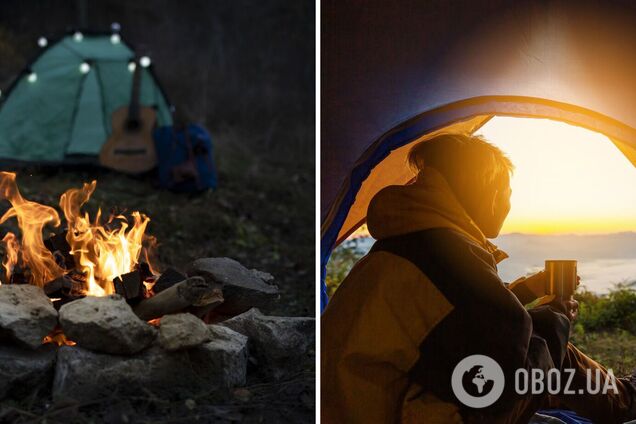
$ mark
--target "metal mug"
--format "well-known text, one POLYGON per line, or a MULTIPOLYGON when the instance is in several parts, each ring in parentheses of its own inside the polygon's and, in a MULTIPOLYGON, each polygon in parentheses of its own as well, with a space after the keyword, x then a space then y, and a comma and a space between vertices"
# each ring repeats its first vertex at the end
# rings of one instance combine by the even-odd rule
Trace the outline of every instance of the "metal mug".
POLYGON ((577 286, 577 260, 546 260, 545 263, 546 287, 546 294, 551 295, 555 295, 560 298, 566 299, 573 295, 577 286))

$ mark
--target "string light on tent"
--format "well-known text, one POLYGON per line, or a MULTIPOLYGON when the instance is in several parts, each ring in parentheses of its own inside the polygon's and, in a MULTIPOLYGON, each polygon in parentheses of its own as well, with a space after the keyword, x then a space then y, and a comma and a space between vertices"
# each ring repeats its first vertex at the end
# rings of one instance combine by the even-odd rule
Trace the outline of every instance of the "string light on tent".
POLYGON ((149 67, 151 63, 151 59, 148 56, 144 56, 140 58, 139 62, 141 66, 145 68, 149 67))
POLYGON ((35 83, 37 80, 37 75, 34 71, 30 72, 27 78, 28 82, 33 83, 35 83))
POLYGON ((83 35, 80 31, 76 31, 73 35, 73 37, 74 41, 79 42, 81 42, 83 39, 83 35))
POLYGON ((81 73, 85 74, 89 72, 90 70, 90 65, 86 62, 82 62, 84 63, 81 63, 79 68, 81 73))
POLYGON ((121 39, 120 35, 115 33, 111 35, 110 40, 112 44, 119 44, 121 40, 121 39))
POLYGON ((128 69, 130 72, 134 72, 136 68, 136 63, 133 61, 132 61, 128 63, 128 69))
POLYGON ((40 37, 37 42, 38 46, 42 48, 46 47, 48 44, 48 40, 44 37, 40 37))

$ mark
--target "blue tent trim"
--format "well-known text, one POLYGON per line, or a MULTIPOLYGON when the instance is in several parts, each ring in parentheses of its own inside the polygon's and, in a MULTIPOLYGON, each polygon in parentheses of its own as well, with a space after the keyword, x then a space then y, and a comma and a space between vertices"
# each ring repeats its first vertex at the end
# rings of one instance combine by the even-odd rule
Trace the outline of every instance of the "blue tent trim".
POLYGON ((537 413, 557 418, 563 421, 567 424, 594 424, 593 422, 586 418, 580 416, 573 412, 573 411, 557 409, 552 409, 548 410, 541 410, 537 413))

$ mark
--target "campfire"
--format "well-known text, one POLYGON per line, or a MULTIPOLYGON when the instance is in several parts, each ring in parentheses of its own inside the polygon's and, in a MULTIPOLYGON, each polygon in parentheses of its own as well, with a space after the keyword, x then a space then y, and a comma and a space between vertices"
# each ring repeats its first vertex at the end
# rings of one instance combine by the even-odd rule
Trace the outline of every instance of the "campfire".
MULTIPOLYGON (((12 205, 0 219, 0 224, 15 217, 19 227, 19 234, 7 231, 2 240, 5 250, 1 280, 5 285, 26 284, 39 286, 50 299, 56 310, 73 301, 88 297, 102 297, 114 294, 120 295, 132 308, 136 316, 156 327, 164 315, 179 312, 189 312, 203 319, 217 306, 223 303, 222 285, 213 279, 194 276, 190 278, 170 267, 162 276, 158 274, 150 263, 157 240, 145 233, 150 218, 136 210, 128 216, 113 214, 104 220, 100 208, 93 218, 82 209, 96 189, 96 180, 85 184, 80 188, 71 188, 61 195, 59 205, 63 219, 55 208, 25 199, 18 189, 15 173, 0 172, 0 195, 12 205)), ((44 339, 43 343, 75 345, 57 325, 44 339)))
POLYGON ((4 250, 0 280, 0 361, 0 398, 20 395, 20 387, 49 386, 54 398, 92 399, 116 391, 126 391, 133 394, 150 387, 169 396, 180 396, 185 390, 222 391, 246 384, 249 354, 259 373, 275 380, 301 367, 313 340, 314 318, 266 316, 257 309, 271 309, 279 296, 271 274, 245 267, 231 258, 198 258, 187 265, 183 272, 169 266, 160 274, 153 263, 155 239, 146 234, 149 218, 141 212, 104 217, 99 210, 92 216, 83 210, 96 188, 96 181, 68 190, 59 198, 59 209, 25 199, 17 187, 15 173, 0 172, 0 196, 11 204, 0 223, 16 218, 19 231, 7 232, 2 239, 4 250))
POLYGON ((89 295, 102 296, 114 293, 124 294, 132 289, 138 297, 146 297, 143 289, 151 289, 155 276, 149 261, 149 251, 155 246, 155 239, 145 234, 149 218, 140 212, 132 212, 132 226, 126 216, 112 214, 103 225, 101 209, 93 219, 80 208, 89 201, 96 187, 96 181, 86 183, 80 188, 71 188, 61 195, 59 204, 64 216, 64 228, 56 208, 27 200, 21 194, 16 183, 16 173, 0 172, 0 194, 11 203, 11 207, 0 219, 0 223, 16 217, 21 233, 21 238, 11 232, 7 232, 3 239, 6 253, 3 262, 5 283, 26 283, 43 287, 47 294, 68 298, 75 298, 89 295), (59 229, 44 239, 44 233, 47 228, 59 229), (139 289, 132 287, 133 280, 139 280, 139 289))

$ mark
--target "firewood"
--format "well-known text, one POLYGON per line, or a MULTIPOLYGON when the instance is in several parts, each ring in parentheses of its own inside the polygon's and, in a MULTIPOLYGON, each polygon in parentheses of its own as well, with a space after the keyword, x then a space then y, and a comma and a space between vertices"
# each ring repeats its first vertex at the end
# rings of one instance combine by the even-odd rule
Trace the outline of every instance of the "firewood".
POLYGON ((43 288, 48 297, 53 298, 59 298, 64 296, 69 295, 73 288, 73 283, 71 279, 65 275, 63 275, 45 284, 43 288))
MULTIPOLYGON (((248 269, 238 262, 230 258, 202 258, 196 260, 186 267, 186 271, 189 276, 200 275, 208 281, 215 282, 222 285, 224 303, 214 310, 214 315, 233 316, 238 315, 254 307, 266 310, 270 310, 279 297, 278 287, 272 283, 273 277, 266 273, 260 271, 248 269)), ((216 320, 213 316, 207 317, 216 320)))
POLYGON ((115 288, 115 292, 125 298, 128 303, 134 303, 142 300, 145 296, 145 287, 139 270, 136 270, 117 277, 112 281, 115 288))
POLYGON ((49 298, 54 299, 53 304, 54 308, 58 310, 61 306, 65 304, 83 297, 85 297, 85 283, 84 281, 73 279, 74 273, 70 273, 59 277, 49 282, 43 287, 44 291, 49 298))
POLYGON ((206 280, 200 277, 190 277, 168 288, 152 297, 143 300, 133 308, 135 314, 145 321, 161 317, 164 315, 183 311, 191 307, 208 307, 220 304, 222 301, 222 293, 220 285, 212 282, 206 282, 206 280))
POLYGON ((70 253, 71 248, 66 239, 67 229, 62 232, 54 235, 43 241, 45 246, 51 253, 53 253, 57 263, 61 266, 67 269, 72 269, 75 265, 74 257, 70 253))
POLYGON ((155 294, 157 294, 178 283, 186 279, 185 275, 173 268, 167 268, 161 275, 154 284, 152 289, 155 294))
POLYGON ((11 274, 9 284, 29 284, 30 276, 30 270, 23 268, 18 264, 16 264, 13 269, 11 274))
POLYGON ((150 281, 155 279, 154 275, 151 271, 150 267, 148 263, 141 261, 136 267, 140 274, 140 277, 142 281, 150 281))

